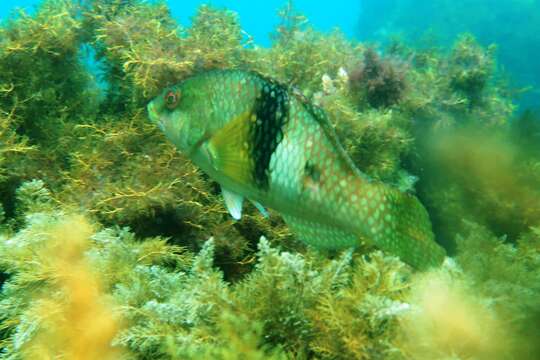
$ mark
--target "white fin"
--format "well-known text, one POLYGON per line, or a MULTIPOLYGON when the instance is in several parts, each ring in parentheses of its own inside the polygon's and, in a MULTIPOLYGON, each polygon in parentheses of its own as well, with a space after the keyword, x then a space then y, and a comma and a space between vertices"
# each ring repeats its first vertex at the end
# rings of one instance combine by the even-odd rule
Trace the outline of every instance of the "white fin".
POLYGON ((232 217, 236 220, 240 220, 242 213, 243 198, 242 196, 228 190, 222 188, 222 194, 227 208, 232 217))
POLYGON ((256 201, 250 200, 250 201, 259 211, 266 219, 267 217, 268 219, 269 215, 267 211, 260 203, 256 201))

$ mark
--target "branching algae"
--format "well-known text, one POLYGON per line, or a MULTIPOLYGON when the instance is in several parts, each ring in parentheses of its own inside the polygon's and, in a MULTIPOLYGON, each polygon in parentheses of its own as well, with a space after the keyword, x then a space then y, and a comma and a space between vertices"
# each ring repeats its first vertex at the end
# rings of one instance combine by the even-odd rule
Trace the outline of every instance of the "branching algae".
MULTIPOLYGON (((346 359, 535 359, 540 357, 538 326, 540 319, 540 155, 537 114, 531 111, 515 117, 511 94, 497 66, 494 47, 484 48, 470 35, 460 36, 449 51, 394 42, 386 49, 347 41, 340 33, 318 33, 290 2, 280 13, 282 21, 272 36, 272 47, 260 48, 242 30, 236 13, 202 5, 189 28, 175 22, 164 2, 105 0, 83 1, 45 0, 34 15, 19 14, 0 25, 0 357, 10 359, 61 358, 92 359, 346 359), (289 94, 325 109, 329 123, 356 167, 372 179, 415 196, 426 206, 437 242, 443 245, 450 256, 442 265, 425 272, 416 271, 392 255, 367 246, 339 252, 314 250, 297 241, 278 214, 270 210, 267 219, 248 203, 239 222, 231 219, 222 201, 219 187, 179 152, 147 121, 146 105, 165 88, 210 70, 254 71, 279 82, 289 94), (99 68, 98 78, 89 70, 83 57, 92 48, 99 68)), ((309 165, 307 170, 314 179, 317 173, 309 165)))

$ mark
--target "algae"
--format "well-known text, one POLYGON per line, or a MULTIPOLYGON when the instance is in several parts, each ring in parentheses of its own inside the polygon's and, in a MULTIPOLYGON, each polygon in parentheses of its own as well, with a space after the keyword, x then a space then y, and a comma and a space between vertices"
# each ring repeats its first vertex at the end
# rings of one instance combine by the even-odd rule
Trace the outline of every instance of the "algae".
POLYGON ((350 41, 338 32, 320 34, 290 2, 280 13, 282 20, 274 34, 272 47, 260 49, 242 29, 236 13, 202 5, 189 28, 175 22, 164 2, 46 0, 34 15, 20 14, 0 26, 0 341, 0 356, 7 359, 32 358, 38 351, 54 357, 103 358, 197 358, 296 359, 538 358, 540 351, 535 342, 540 311, 540 206, 540 158, 537 115, 531 112, 516 117, 511 93, 497 64, 495 47, 481 47, 470 34, 459 37, 451 49, 421 48, 395 40, 387 49, 350 41), (399 260, 367 247, 336 253, 320 253, 297 242, 275 212, 267 220, 250 206, 240 222, 231 220, 220 199, 218 187, 173 148, 147 120, 144 106, 161 88, 211 68, 238 68, 254 70, 279 80, 326 110, 345 148, 359 168, 373 178, 396 184, 404 191, 416 192, 428 209, 437 238, 453 255, 442 268, 417 274, 399 260), (82 58, 87 47, 95 52, 104 86, 99 86, 82 58), (72 338, 82 327, 88 330, 77 339, 72 338))

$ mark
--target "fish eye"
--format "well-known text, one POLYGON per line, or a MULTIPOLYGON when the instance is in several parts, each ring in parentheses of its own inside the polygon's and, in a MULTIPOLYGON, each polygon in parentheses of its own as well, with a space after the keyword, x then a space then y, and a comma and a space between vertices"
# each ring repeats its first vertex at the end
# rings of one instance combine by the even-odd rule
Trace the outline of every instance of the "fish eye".
POLYGON ((166 106, 169 110, 173 110, 178 104, 179 98, 179 93, 180 92, 176 93, 175 92, 171 90, 167 92, 164 98, 164 99, 166 106))

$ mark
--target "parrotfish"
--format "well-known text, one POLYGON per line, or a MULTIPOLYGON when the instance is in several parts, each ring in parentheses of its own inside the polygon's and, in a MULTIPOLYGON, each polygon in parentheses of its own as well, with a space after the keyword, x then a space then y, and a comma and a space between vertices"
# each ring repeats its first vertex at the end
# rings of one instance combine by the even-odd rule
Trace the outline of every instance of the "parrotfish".
POLYGON ((220 185, 227 208, 235 219, 241 218, 243 199, 249 199, 265 214, 265 207, 278 211, 297 238, 316 248, 337 249, 356 246, 365 243, 373 245, 419 269, 440 265, 446 252, 435 242, 428 213, 416 197, 369 177, 358 169, 343 149, 325 112, 288 87, 256 73, 237 70, 214 70, 193 76, 174 86, 165 89, 147 107, 150 120, 157 124, 171 142, 220 185))

